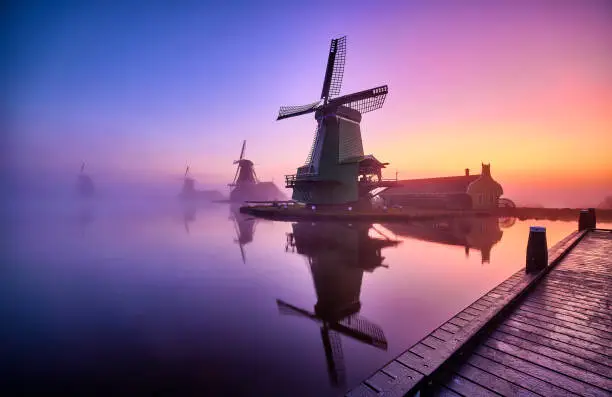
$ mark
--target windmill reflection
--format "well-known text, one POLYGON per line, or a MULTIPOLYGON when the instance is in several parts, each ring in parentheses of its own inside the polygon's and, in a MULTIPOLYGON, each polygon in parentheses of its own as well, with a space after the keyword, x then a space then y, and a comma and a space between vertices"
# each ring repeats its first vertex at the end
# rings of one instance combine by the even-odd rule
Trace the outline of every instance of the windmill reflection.
POLYGON ((186 202, 182 204, 183 214, 183 219, 185 230, 189 235, 190 231, 189 224, 195 221, 196 219, 196 208, 195 204, 187 202, 186 202))
POLYGON ((76 217, 76 222, 81 234, 84 235, 86 231, 93 222, 95 220, 94 211, 93 207, 89 205, 83 205, 85 206, 80 206, 76 217))
POLYGON ((471 249, 477 249, 481 254, 481 263, 490 263, 491 248, 500 241, 503 235, 501 228, 511 227, 515 223, 515 218, 480 217, 482 218, 454 218, 403 223, 392 223, 383 225, 398 236, 406 237, 448 245, 464 247, 466 255, 468 257, 471 249))
POLYGON ((293 232, 287 235, 286 250, 307 256, 317 297, 317 302, 314 307, 314 313, 277 299, 279 313, 286 315, 294 315, 309 318, 321 325, 321 334, 331 385, 338 386, 345 386, 345 370, 340 335, 347 336, 366 344, 385 350, 387 349, 387 341, 381 328, 357 314, 361 308, 360 295, 364 270, 370 272, 383 265, 384 257, 380 254, 383 248, 395 246, 401 242, 387 238, 375 238, 368 235, 373 225, 365 224, 346 225, 337 223, 308 223, 300 222, 292 225, 293 232))
POLYGON ((243 263, 246 263, 246 257, 244 247, 247 244, 253 241, 254 234, 257 221, 254 217, 240 213, 240 205, 236 205, 232 204, 230 207, 230 219, 233 223, 236 235, 236 239, 234 239, 234 243, 237 243, 239 246, 243 263))

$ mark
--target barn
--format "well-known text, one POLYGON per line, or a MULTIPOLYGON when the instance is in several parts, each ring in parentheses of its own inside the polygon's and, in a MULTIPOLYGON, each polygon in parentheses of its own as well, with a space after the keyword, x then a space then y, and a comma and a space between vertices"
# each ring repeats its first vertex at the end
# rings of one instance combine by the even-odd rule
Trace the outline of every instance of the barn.
POLYGON ((395 206, 423 208, 472 209, 486 209, 498 207, 498 201, 503 192, 502 186, 492 178, 490 164, 482 164, 482 173, 471 175, 467 168, 464 175, 458 176, 403 180, 399 181, 400 186, 390 188, 380 194, 386 206, 395 206))

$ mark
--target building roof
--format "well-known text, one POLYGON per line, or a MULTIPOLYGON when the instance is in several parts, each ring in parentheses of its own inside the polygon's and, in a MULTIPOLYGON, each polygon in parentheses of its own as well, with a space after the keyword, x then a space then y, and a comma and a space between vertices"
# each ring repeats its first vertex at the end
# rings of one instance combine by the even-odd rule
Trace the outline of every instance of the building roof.
POLYGON ((342 164, 353 163, 360 163, 360 165, 369 166, 376 166, 382 168, 386 168, 384 167, 390 163, 385 163, 381 162, 372 155, 368 155, 358 156, 348 158, 341 161, 342 164))
POLYGON ((480 177, 480 174, 470 175, 443 177, 430 178, 406 180, 399 180, 398 182, 401 186, 391 188, 381 194, 382 196, 389 195, 423 194, 431 194, 442 193, 446 194, 453 193, 466 193, 469 185, 471 183, 480 177))

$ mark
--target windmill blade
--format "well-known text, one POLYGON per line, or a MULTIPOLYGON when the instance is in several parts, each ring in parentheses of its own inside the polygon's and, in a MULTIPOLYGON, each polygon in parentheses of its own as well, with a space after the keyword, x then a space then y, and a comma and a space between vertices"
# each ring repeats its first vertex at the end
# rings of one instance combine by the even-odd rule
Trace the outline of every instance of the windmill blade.
POLYGON ((338 96, 341 88, 346 56, 346 36, 331 40, 330 48, 324 81, 321 97, 327 99, 338 96))
POLYGON ((300 317, 304 317, 309 318, 314 321, 318 322, 322 321, 315 314, 306 310, 297 307, 283 301, 277 298, 277 306, 280 314, 287 315, 292 315, 300 317))
POLYGON ((246 140, 243 140, 242 148, 241 151, 240 155, 239 160, 242 160, 244 156, 245 152, 246 140))
POLYGON ((233 181, 231 185, 235 185, 236 183, 240 168, 240 164, 238 163, 236 170, 235 177, 234 175, 233 181))
MULTIPOLYGON (((330 322, 326 325, 331 329, 339 333, 352 338, 361 342, 378 348, 383 350, 387 350, 387 341, 383 331, 380 326, 374 324, 363 318, 356 315, 352 315, 337 322, 330 322)), ((280 314, 287 315, 292 315, 301 317, 305 317, 317 322, 323 322, 323 319, 319 318, 316 314, 292 305, 277 298, 277 305, 280 314)))
POLYGON ((332 323, 330 327, 345 335, 353 338, 361 342, 378 348, 383 350, 387 350, 387 340, 381 327, 357 315, 353 315, 343 319, 337 323, 332 323))
POLYGON ((388 86, 384 85, 370 89, 336 98, 329 102, 331 106, 346 106, 358 111, 362 114, 378 109, 382 107, 386 98, 388 91, 388 86))
POLYGON ((344 359, 340 335, 336 332, 325 326, 321 328, 321 336, 327 363, 328 374, 331 382, 335 387, 345 386, 346 380, 346 372, 344 363, 344 359))
POLYGON ((240 250, 243 264, 246 264, 246 258, 243 244, 241 244, 239 243, 240 250))
POLYGON ((279 120, 309 113, 314 112, 321 102, 321 100, 306 105, 292 106, 284 106, 280 108, 277 120, 279 120))
POLYGON ((184 177, 187 177, 190 167, 188 166, 187 165, 184 175, 184 177))
POLYGON ((80 172, 82 173, 84 172, 85 164, 83 161, 81 167, 80 172))
POLYGON ((246 259, 244 250, 243 245, 240 241, 240 233, 239 229, 237 225, 237 221, 235 217, 232 217, 235 232, 237 237, 235 241, 239 244, 242 260, 245 265, 246 263, 246 259))

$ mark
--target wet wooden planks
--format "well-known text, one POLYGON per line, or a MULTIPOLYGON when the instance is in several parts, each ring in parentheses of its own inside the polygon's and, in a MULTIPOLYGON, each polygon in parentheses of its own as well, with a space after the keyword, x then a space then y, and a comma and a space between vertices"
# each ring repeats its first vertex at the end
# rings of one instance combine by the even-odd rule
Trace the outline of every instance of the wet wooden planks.
POLYGON ((494 395, 511 396, 517 395, 570 396, 612 396, 612 251, 612 231, 592 231, 550 272, 546 275, 530 293, 523 299, 468 353, 445 364, 434 378, 435 390, 431 390, 431 395, 436 395, 442 387, 463 396, 482 395, 494 395))
MULTIPOLYGON (((487 329, 487 325, 500 316, 514 302, 523 296, 527 290, 543 279, 548 269, 538 274, 525 274, 524 270, 519 271, 442 325, 352 390, 346 396, 399 396, 410 395, 427 384, 430 393, 438 395, 491 395, 491 390, 481 386, 476 379, 496 380, 496 395, 508 393, 513 390, 522 395, 540 394, 549 395, 565 389, 557 390, 556 386, 537 380, 530 380, 539 392, 533 392, 516 385, 516 381, 524 375, 518 370, 510 371, 513 381, 497 377, 476 365, 485 359, 493 362, 491 358, 476 358, 471 366, 448 370, 441 368, 448 365, 448 360, 487 329), (475 379, 467 379, 470 375, 475 379)), ((556 265, 585 236, 587 232, 574 232, 558 243, 549 250, 549 264, 556 265)), ((528 321, 524 317, 543 315, 533 310, 526 309, 513 318, 513 322, 528 321)), ((562 336, 545 346, 549 349, 553 349, 560 343, 566 343, 564 338, 572 338, 571 334, 562 336)), ((605 355, 593 349, 579 357, 585 360, 605 355)), ((573 332, 582 332, 580 320, 589 320, 592 313, 583 313, 584 319, 576 318, 579 322, 574 324, 573 332)), ((569 310, 559 307, 566 312, 554 312, 558 317, 555 321, 562 321, 569 310)), ((588 347, 589 340, 572 344, 575 351, 580 350, 585 343, 588 347)), ((594 272, 596 269, 594 264, 589 270, 594 272)), ((543 303, 536 300, 534 306, 543 303)), ((484 350, 494 348, 485 345, 484 350)), ((530 331, 519 329, 518 333, 530 331)), ((572 277, 563 273, 562 277, 572 277)), ((549 321, 549 317, 539 321, 549 321)), ((608 316, 603 320, 611 320, 608 316)), ((600 322, 599 326, 607 323, 600 322)))

